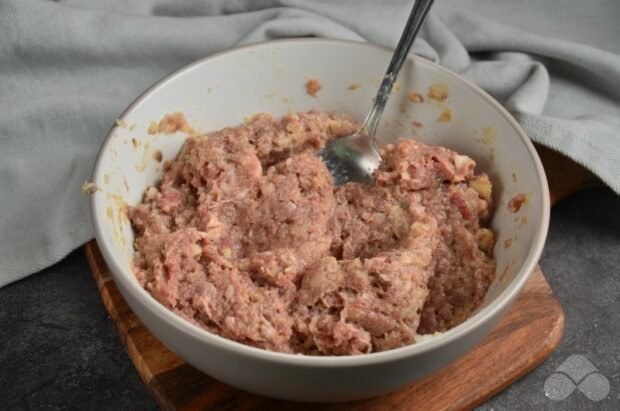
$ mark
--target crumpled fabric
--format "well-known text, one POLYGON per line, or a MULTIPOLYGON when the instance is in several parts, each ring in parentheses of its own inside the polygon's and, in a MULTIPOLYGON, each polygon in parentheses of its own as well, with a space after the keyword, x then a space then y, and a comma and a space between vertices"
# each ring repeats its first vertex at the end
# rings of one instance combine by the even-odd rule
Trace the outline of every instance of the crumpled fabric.
MULTIPOLYGON (((93 237, 87 200, 80 192, 82 183, 89 178, 97 150, 113 121, 137 95, 168 73, 199 58, 238 45, 281 38, 314 36, 365 41, 395 47, 412 5, 411 0, 125 0, 1 0, 0 5, 0 253, 0 287, 53 264, 93 237)), ((615 191, 620 194, 620 24, 620 2, 613 0, 580 1, 574 0, 437 0, 412 51, 464 75, 490 93, 511 112, 534 141, 564 153, 596 174, 615 191)))

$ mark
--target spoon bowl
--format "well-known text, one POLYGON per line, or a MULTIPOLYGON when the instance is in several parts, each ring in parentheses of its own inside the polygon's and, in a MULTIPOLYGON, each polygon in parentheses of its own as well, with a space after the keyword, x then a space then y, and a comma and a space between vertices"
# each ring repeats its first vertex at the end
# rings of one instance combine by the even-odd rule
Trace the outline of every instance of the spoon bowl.
POLYGON ((377 150, 373 145, 374 140, 370 138, 363 128, 354 134, 337 139, 330 143, 318 153, 332 175, 335 185, 341 185, 351 181, 369 183, 372 181, 374 171, 378 168, 381 162, 381 158, 377 150))
POLYGON ((380 166, 381 158, 378 152, 375 138, 376 130, 393 87, 404 62, 422 24, 434 0, 415 0, 412 10, 378 91, 374 99, 373 104, 360 129, 354 134, 340 138, 326 145, 318 154, 323 160, 326 166, 332 175, 336 185, 341 185, 350 182, 368 183, 372 181, 374 171, 380 166))

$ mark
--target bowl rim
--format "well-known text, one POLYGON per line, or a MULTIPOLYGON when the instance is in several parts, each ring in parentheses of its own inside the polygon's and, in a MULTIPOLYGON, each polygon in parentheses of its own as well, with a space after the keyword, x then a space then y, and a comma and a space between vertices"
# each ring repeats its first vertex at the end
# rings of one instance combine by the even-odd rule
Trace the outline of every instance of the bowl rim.
MULTIPOLYGON (((313 367, 351 367, 390 362, 417 355, 443 347, 482 327, 498 313, 507 308, 514 300, 535 268, 541 255, 546 240, 550 216, 550 197, 545 173, 540 159, 530 139, 509 112, 481 88, 452 71, 434 62, 410 53, 407 59, 429 67, 463 84, 479 95, 509 123, 519 137, 534 164, 541 192, 541 223, 536 232, 532 247, 514 279, 491 303, 461 324, 431 339, 386 351, 361 355, 339 356, 317 356, 275 352, 242 344, 207 331, 178 316, 155 300, 133 277, 129 278, 124 271, 127 267, 122 265, 103 235, 105 228, 104 212, 98 204, 99 192, 91 195, 90 202, 91 219, 98 245, 115 281, 121 283, 119 289, 126 291, 138 302, 169 326, 182 333, 233 354, 251 357, 256 360, 289 365, 313 367)), ((123 112, 118 119, 122 120, 151 95, 183 73, 188 72, 209 61, 226 55, 264 48, 283 46, 332 45, 373 49, 391 55, 394 50, 388 47, 360 41, 322 38, 292 38, 253 43, 224 50, 196 60, 168 74, 141 93, 123 112)), ((110 128, 98 152, 92 174, 92 181, 99 181, 98 177, 103 173, 102 163, 117 126, 110 128)))

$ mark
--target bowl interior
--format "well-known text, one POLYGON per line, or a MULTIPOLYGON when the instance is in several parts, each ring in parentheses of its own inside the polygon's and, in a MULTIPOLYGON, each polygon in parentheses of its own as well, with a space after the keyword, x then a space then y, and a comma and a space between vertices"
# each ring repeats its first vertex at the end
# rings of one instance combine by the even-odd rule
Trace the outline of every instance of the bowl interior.
MULTIPOLYGON (((140 288, 131 271, 133 234, 125 213, 125 204, 138 204, 147 186, 156 183, 162 174, 162 163, 154 160, 158 151, 165 161, 176 156, 186 136, 182 133, 149 135, 147 129, 152 121, 157 121, 170 112, 183 112, 192 126, 204 132, 239 124, 247 117, 259 111, 278 116, 291 111, 320 110, 345 112, 360 120, 364 118, 391 56, 390 50, 365 44, 314 39, 265 43, 233 50, 195 63, 159 83, 137 100, 122 116, 121 126, 112 128, 100 154, 93 178, 100 190, 93 195, 92 205, 99 243, 117 262, 114 274, 131 280, 133 287, 140 288), (315 98, 307 94, 304 85, 310 76, 318 79, 323 87, 315 98)), ((387 143, 398 137, 414 137, 426 143, 445 146, 470 156, 478 162, 477 171, 486 171, 494 184, 496 212, 491 224, 497 235, 495 254, 497 261, 497 276, 488 293, 482 309, 498 298, 517 278, 528 274, 522 272, 524 262, 538 256, 541 232, 546 230, 545 209, 548 205, 548 194, 539 174, 540 165, 514 123, 499 106, 478 90, 441 67, 420 58, 411 58, 406 62, 383 117, 379 132, 380 140, 387 143), (438 84, 448 89, 448 98, 442 102, 428 98, 429 87, 438 84), (517 194, 525 194, 528 200, 517 213, 511 212, 506 205, 517 194), (425 102, 411 102, 410 92, 420 93, 425 102)))

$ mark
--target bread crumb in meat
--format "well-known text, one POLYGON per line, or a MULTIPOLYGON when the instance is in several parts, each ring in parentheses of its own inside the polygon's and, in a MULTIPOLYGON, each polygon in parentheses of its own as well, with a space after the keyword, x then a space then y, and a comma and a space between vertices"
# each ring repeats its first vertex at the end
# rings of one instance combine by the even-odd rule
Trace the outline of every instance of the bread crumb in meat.
POLYGON ((147 130, 149 135, 154 135, 159 133, 166 134, 172 134, 180 131, 189 134, 195 134, 197 133, 189 124, 186 119, 184 114, 180 112, 167 113, 159 122, 151 122, 147 130))
POLYGON ((496 236, 487 226, 493 207, 486 175, 474 173, 475 161, 445 148, 428 146, 407 138, 382 148, 384 159, 371 185, 352 183, 334 187, 331 176, 315 152, 333 139, 354 133, 358 125, 345 115, 312 111, 274 118, 267 114, 254 115, 246 124, 187 138, 177 159, 170 162, 159 185, 149 188, 142 203, 127 210, 135 233, 134 272, 141 285, 161 304, 199 327, 240 343, 274 351, 312 355, 353 355, 387 350, 415 343, 416 335, 442 332, 464 321, 481 303, 496 271, 492 254, 496 236))
POLYGON ((438 102, 443 102, 447 100, 449 96, 449 90, 447 85, 441 83, 437 83, 430 86, 428 90, 427 96, 430 100, 434 100, 438 102))
POLYGON ((439 115, 436 121, 439 123, 443 123, 448 122, 451 120, 452 116, 452 112, 449 108, 445 107, 439 115))
POLYGON ((81 188, 82 193, 87 194, 92 194, 96 192, 101 190, 96 183, 92 182, 85 181, 82 185, 81 188))
POLYGON ((413 103, 419 103, 424 102, 424 98, 420 93, 412 91, 408 94, 409 100, 413 103))

